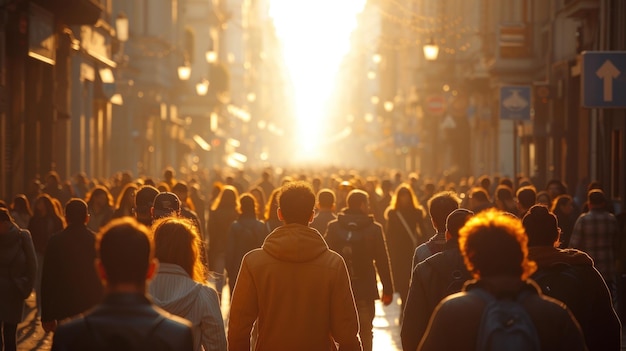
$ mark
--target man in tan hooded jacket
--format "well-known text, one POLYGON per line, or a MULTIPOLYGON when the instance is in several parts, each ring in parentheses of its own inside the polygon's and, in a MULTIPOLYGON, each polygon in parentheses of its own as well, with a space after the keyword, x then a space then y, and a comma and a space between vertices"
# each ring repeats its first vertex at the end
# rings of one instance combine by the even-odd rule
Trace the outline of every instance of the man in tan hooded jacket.
POLYGON ((285 224, 272 232, 266 239, 262 248, 251 251, 244 257, 232 298, 228 331, 229 350, 250 350, 250 333, 255 320, 258 325, 258 336, 255 351, 271 350, 275 351, 286 350, 361 350, 358 319, 346 266, 341 256, 330 250, 320 234, 308 226, 314 215, 315 196, 309 185, 303 182, 292 182, 283 187, 279 196, 278 215, 285 224))

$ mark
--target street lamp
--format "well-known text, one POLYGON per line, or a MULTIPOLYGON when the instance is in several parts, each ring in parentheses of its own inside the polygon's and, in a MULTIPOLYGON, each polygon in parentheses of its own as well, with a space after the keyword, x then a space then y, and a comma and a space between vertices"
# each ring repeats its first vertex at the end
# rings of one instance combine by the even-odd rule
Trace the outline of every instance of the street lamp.
POLYGON ((425 59, 429 61, 433 61, 437 59, 439 51, 439 46, 435 43, 433 38, 431 37, 429 41, 423 46, 423 50, 425 59))
POLYGON ((217 60, 217 54, 211 47, 205 54, 205 58, 208 63, 215 63, 217 60))
POLYGON ((121 42, 125 42, 128 40, 129 36, 129 21, 127 16, 122 12, 120 12, 117 17, 115 23, 116 27, 117 39, 121 42))
POLYGON ((180 80, 185 81, 189 80, 191 73, 191 68, 187 62, 184 63, 184 64, 178 67, 178 76, 180 80))
POLYGON ((205 79, 203 79, 198 83, 196 85, 196 93, 200 96, 205 96, 208 92, 209 85, 209 81, 205 79))

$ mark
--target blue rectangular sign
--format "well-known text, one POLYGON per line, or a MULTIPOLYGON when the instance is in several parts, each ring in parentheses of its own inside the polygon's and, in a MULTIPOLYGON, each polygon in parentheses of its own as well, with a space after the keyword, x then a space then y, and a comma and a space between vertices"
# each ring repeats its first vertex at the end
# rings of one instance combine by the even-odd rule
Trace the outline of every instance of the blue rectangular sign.
POLYGON ((504 86, 500 88, 500 118, 507 120, 530 120, 531 102, 531 86, 504 86))
POLYGON ((582 106, 590 108, 626 108, 626 51, 586 51, 582 53, 582 71, 581 75, 582 79, 581 85, 582 101, 582 106))

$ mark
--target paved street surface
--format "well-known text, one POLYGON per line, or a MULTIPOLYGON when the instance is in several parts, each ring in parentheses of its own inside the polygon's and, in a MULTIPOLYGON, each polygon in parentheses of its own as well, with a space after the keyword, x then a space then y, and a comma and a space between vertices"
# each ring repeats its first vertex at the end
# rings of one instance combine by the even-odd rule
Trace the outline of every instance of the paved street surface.
MULTIPOLYGON (((378 300, 376 306, 376 316, 374 322, 374 350, 387 351, 392 351, 401 350, 399 322, 399 314, 400 308, 397 302, 384 308, 378 300)), ((36 318, 35 300, 35 296, 33 293, 27 301, 26 313, 27 315, 24 322, 18 326, 18 351, 43 350, 50 350, 52 341, 52 333, 46 334, 36 318)), ((227 288, 225 288, 222 309, 223 315, 226 321, 229 307, 229 298, 227 288)))

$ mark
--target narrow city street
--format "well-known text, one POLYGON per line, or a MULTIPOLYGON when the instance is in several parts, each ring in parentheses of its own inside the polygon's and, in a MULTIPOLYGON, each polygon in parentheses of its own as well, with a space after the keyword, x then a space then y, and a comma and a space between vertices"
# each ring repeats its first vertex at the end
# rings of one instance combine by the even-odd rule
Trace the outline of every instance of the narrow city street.
MULTIPOLYGON (((387 351, 392 351, 401 350, 399 319, 400 313, 399 298, 397 301, 389 306, 383 307, 379 300, 376 304, 376 316, 374 322, 374 350, 387 351)), ((18 351, 51 350, 53 333, 46 334, 36 318, 35 299, 35 295, 33 292, 27 301, 27 306, 25 310, 26 317, 23 323, 18 326, 18 351)), ((225 321, 227 317, 229 306, 228 302, 229 300, 227 288, 225 288, 224 302, 222 306, 222 310, 225 321)))

